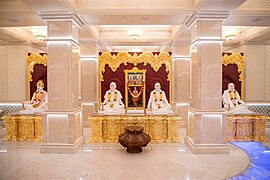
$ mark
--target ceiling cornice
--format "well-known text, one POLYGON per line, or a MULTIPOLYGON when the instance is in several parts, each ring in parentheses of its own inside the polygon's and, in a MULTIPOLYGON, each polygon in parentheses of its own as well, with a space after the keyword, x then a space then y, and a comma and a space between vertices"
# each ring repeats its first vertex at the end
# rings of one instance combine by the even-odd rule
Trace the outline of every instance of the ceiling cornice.
POLYGON ((40 14, 40 16, 43 20, 47 22, 48 21, 56 21, 71 20, 78 28, 82 28, 83 25, 85 25, 84 20, 80 18, 77 14, 74 13, 70 14, 60 14, 55 12, 51 12, 47 14, 40 14))
POLYGON ((228 18, 230 14, 229 13, 228 11, 223 12, 217 11, 219 12, 206 12, 194 13, 188 18, 184 24, 189 28, 190 28, 195 25, 195 23, 199 20, 224 20, 228 18))

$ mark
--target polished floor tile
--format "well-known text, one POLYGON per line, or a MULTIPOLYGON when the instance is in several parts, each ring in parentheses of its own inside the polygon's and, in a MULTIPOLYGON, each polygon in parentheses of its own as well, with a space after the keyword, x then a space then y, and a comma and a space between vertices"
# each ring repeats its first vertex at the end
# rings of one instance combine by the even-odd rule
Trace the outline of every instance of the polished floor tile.
POLYGON ((231 145, 230 154, 225 154, 221 155, 215 154, 200 154, 196 155, 191 153, 189 149, 182 143, 163 143, 155 144, 151 143, 144 149, 142 153, 134 154, 130 154, 118 143, 87 143, 75 154, 39 154, 39 147, 41 143, 21 142, 5 142, 0 144, 0 179, 76 179, 80 180, 85 179, 145 179, 149 180, 170 179, 225 179, 241 172, 248 166, 249 160, 247 155, 241 150, 231 145))

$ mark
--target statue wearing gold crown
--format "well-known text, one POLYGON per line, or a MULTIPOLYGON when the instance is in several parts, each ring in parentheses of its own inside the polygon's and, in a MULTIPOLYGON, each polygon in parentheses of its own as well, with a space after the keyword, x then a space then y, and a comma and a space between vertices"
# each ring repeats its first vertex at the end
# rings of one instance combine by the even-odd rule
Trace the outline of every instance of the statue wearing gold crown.
POLYGON ((30 111, 44 111, 46 109, 47 101, 47 93, 44 89, 43 91, 44 85, 44 84, 42 80, 39 80, 36 85, 37 87, 37 89, 33 94, 31 101, 23 101, 22 104, 23 110, 30 111))

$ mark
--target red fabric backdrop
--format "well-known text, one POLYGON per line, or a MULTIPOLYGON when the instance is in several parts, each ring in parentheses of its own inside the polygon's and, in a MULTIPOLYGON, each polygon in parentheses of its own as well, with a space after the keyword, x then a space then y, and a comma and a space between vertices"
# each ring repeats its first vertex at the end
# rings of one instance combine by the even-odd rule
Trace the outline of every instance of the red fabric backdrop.
MULTIPOLYGON (((146 107, 150 97, 150 93, 154 88, 155 83, 158 82, 162 85, 161 86, 162 90, 164 91, 169 102, 170 102, 169 91, 170 93, 170 83, 171 82, 167 81, 167 77, 166 66, 165 67, 164 63, 156 73, 149 63, 145 66, 143 66, 143 63, 139 63, 136 67, 142 71, 143 69, 147 70, 146 75, 146 107)), ((118 69, 114 72, 110 69, 108 65, 105 66, 105 71, 103 74, 104 81, 102 82, 101 83, 101 99, 102 103, 104 100, 104 96, 106 92, 109 88, 111 82, 115 82, 117 84, 117 88, 121 93, 123 97, 122 102, 125 103, 125 75, 124 70, 130 70, 134 67, 135 67, 133 64, 128 63, 126 67, 123 63, 120 65, 118 69)))

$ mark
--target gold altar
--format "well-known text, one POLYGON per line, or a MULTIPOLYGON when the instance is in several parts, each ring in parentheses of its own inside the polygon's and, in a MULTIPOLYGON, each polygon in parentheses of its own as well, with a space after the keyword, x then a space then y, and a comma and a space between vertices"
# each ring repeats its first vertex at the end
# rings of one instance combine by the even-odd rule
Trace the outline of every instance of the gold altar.
POLYGON ((264 141, 266 140, 265 135, 265 130, 266 116, 254 115, 228 115, 227 122, 227 141, 264 141))
POLYGON ((3 117, 3 120, 6 125, 6 135, 4 139, 2 140, 7 141, 42 141, 42 116, 40 115, 23 115, 17 114, 15 115, 11 115, 3 117))
POLYGON ((180 124, 181 117, 174 115, 94 115, 88 117, 91 126, 91 130, 90 142, 118 142, 119 135, 125 132, 125 127, 131 125, 138 125, 144 127, 144 132, 150 135, 151 139, 151 142, 180 142, 180 138, 178 132, 180 124))

